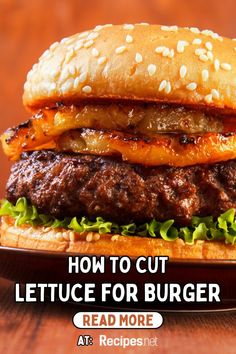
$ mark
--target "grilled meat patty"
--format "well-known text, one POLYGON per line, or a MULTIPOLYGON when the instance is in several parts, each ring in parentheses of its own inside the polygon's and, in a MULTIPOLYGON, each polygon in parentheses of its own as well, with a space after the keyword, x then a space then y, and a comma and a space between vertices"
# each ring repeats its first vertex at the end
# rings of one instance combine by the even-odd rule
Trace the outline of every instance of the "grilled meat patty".
POLYGON ((142 223, 155 218, 161 221, 174 218, 179 225, 185 225, 190 222, 192 215, 206 216, 211 215, 216 216, 228 209, 236 206, 236 160, 207 165, 198 165, 187 167, 170 167, 166 166, 150 167, 129 164, 113 158, 77 154, 59 153, 45 150, 23 153, 21 159, 12 166, 11 173, 6 189, 6 196, 11 202, 15 203, 19 197, 26 197, 41 213, 50 214, 58 218, 63 218, 67 216, 86 216, 93 219, 98 216, 121 224, 131 222, 142 223))

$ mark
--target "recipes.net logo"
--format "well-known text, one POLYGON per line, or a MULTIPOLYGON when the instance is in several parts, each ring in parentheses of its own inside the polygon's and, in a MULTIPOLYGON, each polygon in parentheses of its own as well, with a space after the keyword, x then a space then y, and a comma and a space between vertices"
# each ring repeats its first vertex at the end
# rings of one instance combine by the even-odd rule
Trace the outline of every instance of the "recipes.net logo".
POLYGON ((102 334, 100 335, 99 336, 99 346, 106 347, 119 347, 126 348, 132 346, 130 347, 134 347, 136 346, 141 347, 145 346, 152 347, 158 346, 158 338, 156 337, 125 337, 121 336, 117 337, 109 337, 106 335, 102 334))

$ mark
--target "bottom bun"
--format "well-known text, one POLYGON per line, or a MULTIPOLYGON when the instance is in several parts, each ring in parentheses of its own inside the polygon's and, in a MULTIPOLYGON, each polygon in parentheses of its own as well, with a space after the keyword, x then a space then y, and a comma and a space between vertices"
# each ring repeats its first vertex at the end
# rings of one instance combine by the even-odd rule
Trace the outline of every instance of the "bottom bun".
POLYGON ((126 236, 106 234, 101 235, 94 232, 84 232, 80 234, 64 229, 53 229, 49 227, 33 227, 29 225, 15 226, 14 224, 15 220, 10 217, 6 216, 1 219, 1 235, 0 242, 2 246, 42 250, 62 252, 74 252, 80 254, 119 255, 120 256, 125 255, 133 257, 144 256, 154 256, 165 255, 175 259, 236 259, 236 246, 223 243, 225 242, 196 241, 194 245, 188 245, 181 239, 169 242, 162 239, 136 236, 126 236))

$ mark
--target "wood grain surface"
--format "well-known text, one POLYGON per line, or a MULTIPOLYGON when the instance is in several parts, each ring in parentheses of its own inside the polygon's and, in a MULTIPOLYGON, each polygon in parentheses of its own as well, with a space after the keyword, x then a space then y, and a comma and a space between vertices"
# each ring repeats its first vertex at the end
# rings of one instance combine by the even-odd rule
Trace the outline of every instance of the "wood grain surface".
MULTIPOLYGON (((185 26, 198 26, 202 28, 210 28, 219 33, 227 36, 236 37, 235 19, 236 7, 235 0, 92 0, 0 0, 0 44, 1 48, 0 63, 0 85, 1 89, 0 100, 1 113, 0 126, 1 131, 28 118, 28 114, 23 107, 21 99, 23 85, 27 73, 40 55, 51 43, 73 33, 93 27, 97 24, 112 23, 128 23, 145 21, 151 23, 174 24, 185 26)), ((13 283, 2 279, 0 283, 0 353, 32 354, 93 352, 100 353, 113 352, 110 348, 106 350, 97 346, 99 332, 94 330, 89 332, 94 338, 95 346, 91 348, 76 348, 77 337, 81 332, 73 326, 71 321, 73 314, 82 308, 58 304, 14 304, 13 297, 13 283)), ((139 348, 128 349, 127 353, 139 353, 210 354, 236 354, 236 312, 228 313, 202 314, 164 314, 165 322, 162 328, 157 331, 146 330, 142 331, 122 331, 122 335, 129 337, 135 336, 148 337, 157 336, 159 344, 158 349, 139 348)), ((0 156, 1 171, 0 195, 4 196, 4 185, 9 172, 10 164, 1 152, 0 156)), ((108 330, 104 333, 112 337, 116 336, 117 332, 108 330)), ((125 351, 116 349, 117 354, 125 351)))
POLYGON ((0 353, 9 354, 45 354, 100 353, 135 353, 184 354, 235 354, 236 342, 236 312, 229 312, 201 314, 194 313, 190 314, 185 314, 181 313, 177 314, 163 313, 164 323, 160 329, 156 330, 92 330, 84 332, 74 327, 72 323, 73 316, 77 311, 93 310, 92 308, 63 304, 50 304, 46 303, 40 304, 15 304, 13 298, 14 291, 12 282, 0 279, 0 353), (121 348, 105 348, 99 346, 99 334, 104 334, 110 337, 122 336, 125 337, 158 337, 158 347, 130 347, 125 350, 121 348), (90 334, 93 338, 94 346, 90 347, 82 347, 78 348, 76 345, 79 334, 90 334))

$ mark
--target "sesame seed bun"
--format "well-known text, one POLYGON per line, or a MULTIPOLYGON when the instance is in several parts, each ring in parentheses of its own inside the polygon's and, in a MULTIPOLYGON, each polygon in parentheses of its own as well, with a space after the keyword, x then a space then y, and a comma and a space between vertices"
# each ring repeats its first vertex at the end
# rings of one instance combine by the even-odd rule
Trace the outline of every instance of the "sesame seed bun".
POLYGON ((77 234, 71 231, 64 229, 57 230, 49 227, 32 227, 28 225, 14 226, 14 220, 9 217, 3 217, 1 223, 1 234, 0 243, 2 246, 62 252, 75 252, 79 254, 101 254, 101 249, 103 255, 126 255, 131 257, 146 256, 158 256, 164 254, 174 259, 220 259, 224 260, 231 259, 236 259, 236 247, 232 245, 227 245, 222 242, 196 241, 194 247, 186 244, 183 240, 179 239, 169 242, 159 238, 152 238, 136 236, 126 236, 106 234, 102 235, 94 232, 85 232, 81 234, 77 234))
POLYGON ((141 24, 136 25, 98 26, 92 30, 74 35, 52 45, 41 57, 38 62, 29 73, 24 88, 23 102, 25 106, 32 110, 50 105, 56 102, 75 102, 91 99, 137 100, 159 102, 163 102, 228 109, 236 109, 235 95, 236 91, 236 41, 224 38, 209 30, 200 31, 196 28, 183 28, 141 24))

